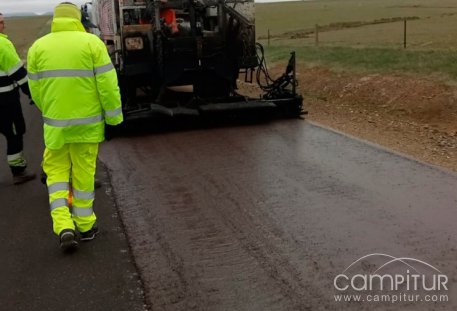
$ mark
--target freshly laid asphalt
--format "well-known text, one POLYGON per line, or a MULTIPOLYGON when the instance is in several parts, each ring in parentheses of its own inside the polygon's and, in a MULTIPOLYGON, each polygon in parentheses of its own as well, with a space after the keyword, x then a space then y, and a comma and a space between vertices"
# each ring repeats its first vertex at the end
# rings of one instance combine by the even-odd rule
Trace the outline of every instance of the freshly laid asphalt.
MULTIPOLYGON (((99 158, 106 166, 99 165, 98 175, 104 186, 96 192, 95 208, 102 231, 95 241, 83 244, 76 254, 65 255, 60 252, 57 239, 51 231, 46 189, 38 180, 19 186, 12 186, 6 161, 0 162, 0 277, 0 310, 146 310, 247 310, 352 310, 457 310, 457 260, 455 215, 457 175, 301 120, 280 120, 252 125, 157 133, 139 133, 139 123, 135 123, 135 135, 120 137, 101 146, 99 158), (449 279, 449 289, 432 293, 447 296, 449 301, 404 301, 395 305, 389 301, 357 303, 337 300, 334 278, 351 265, 350 275, 374 273, 389 263, 381 260, 364 260, 373 255, 424 262, 426 267, 401 266, 385 272, 409 274, 409 267, 426 274, 431 266, 449 279)), ((39 171, 43 147, 40 116, 35 107, 23 105, 29 129, 26 138, 26 152, 32 169, 39 171)), ((2 140, 0 150, 6 149, 2 140)))
MULTIPOLYGON (((0 162, 0 310, 125 310, 145 310, 142 285, 132 258, 121 221, 118 216, 107 174, 102 165, 98 165, 97 176, 103 181, 103 186, 96 191, 95 209, 101 231, 97 238, 93 241, 80 244, 78 251, 72 254, 63 254, 58 245, 58 239, 53 233, 47 198, 47 188, 37 179, 19 186, 12 185, 12 179, 4 155, 4 160, 0 162)), ((42 123, 40 115, 36 107, 28 105, 23 99, 23 109, 28 129, 25 138, 25 153, 29 162, 29 168, 38 173, 43 152, 42 123)), ((0 138, 0 152, 6 153, 6 141, 0 138)))

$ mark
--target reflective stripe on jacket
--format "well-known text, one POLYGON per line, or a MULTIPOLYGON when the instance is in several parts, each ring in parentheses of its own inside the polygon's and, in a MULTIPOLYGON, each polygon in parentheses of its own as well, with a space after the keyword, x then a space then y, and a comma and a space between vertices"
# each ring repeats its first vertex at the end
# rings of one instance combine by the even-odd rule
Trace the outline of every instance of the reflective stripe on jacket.
POLYGON ((117 76, 104 43, 96 36, 85 32, 80 22, 72 18, 54 18, 51 29, 51 33, 37 40, 29 50, 28 59, 29 84, 33 100, 41 111, 43 116, 45 145, 51 149, 60 149, 65 143, 97 143, 104 140, 104 122, 110 125, 116 125, 122 122, 123 118, 117 76))
POLYGON ((18 85, 24 85, 27 81, 27 72, 23 66, 23 64, 18 55, 14 46, 5 34, 0 33, 0 97, 5 93, 13 91, 18 85))

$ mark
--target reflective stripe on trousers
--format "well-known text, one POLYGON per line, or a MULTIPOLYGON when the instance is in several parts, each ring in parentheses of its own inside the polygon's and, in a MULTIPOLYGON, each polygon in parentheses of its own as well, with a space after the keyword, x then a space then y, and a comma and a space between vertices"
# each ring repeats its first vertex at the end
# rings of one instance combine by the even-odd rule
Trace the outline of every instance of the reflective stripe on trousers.
POLYGON ((27 166, 27 162, 24 156, 22 151, 20 152, 15 154, 9 155, 7 155, 7 161, 10 167, 25 167, 27 166))
POLYGON ((53 150, 46 148, 43 157, 43 168, 47 176, 47 180, 52 219, 54 232, 58 234, 64 229, 76 229, 81 232, 89 231, 95 222, 96 217, 93 211, 94 191, 94 179, 98 149, 98 144, 90 143, 77 143, 73 144, 67 144, 57 150, 53 150), (72 206, 70 211, 68 199, 70 192, 72 188, 72 206), (70 183, 70 175, 71 177, 71 186, 70 183))

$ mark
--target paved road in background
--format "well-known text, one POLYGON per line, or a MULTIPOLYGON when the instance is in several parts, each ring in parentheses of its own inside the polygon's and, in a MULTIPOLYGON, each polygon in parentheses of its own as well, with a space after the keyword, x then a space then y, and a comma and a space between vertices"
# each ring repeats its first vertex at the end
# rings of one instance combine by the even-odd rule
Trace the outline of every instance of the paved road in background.
MULTIPOLYGON (((71 255, 65 255, 60 252, 57 237, 53 234, 47 198, 47 190, 37 179, 24 185, 13 186, 5 155, 0 164, 0 310, 15 311, 93 310, 105 311, 110 310, 128 311, 145 310, 141 284, 132 259, 123 229, 114 204, 111 187, 105 170, 99 164, 98 175, 105 185, 96 192, 95 208, 99 219, 101 232, 97 239, 89 243, 84 243, 77 252, 71 255)), ((42 137, 41 118, 36 107, 23 105, 28 131, 25 137, 25 149, 30 168, 39 171, 43 148, 42 137)), ((0 139, 0 152, 6 153, 6 142, 0 139)))
MULTIPOLYGON (((264 124, 162 133, 118 138, 101 148, 101 160, 107 165, 120 210, 138 267, 144 281, 147 301, 157 310, 449 310, 457 308, 457 296, 455 282, 457 278, 457 178, 455 174, 420 163, 365 143, 313 125, 303 120, 287 120, 264 124), (412 257, 433 265, 449 277, 449 303, 335 303, 333 279, 358 258, 373 253, 381 253, 399 257, 412 257)), ((374 272, 374 268, 388 261, 384 256, 373 256, 361 261, 347 272, 352 274, 374 272)), ((384 273, 405 272, 407 266, 397 263, 383 269, 384 273)), ((431 273, 428 266, 409 261, 420 273, 431 273)))

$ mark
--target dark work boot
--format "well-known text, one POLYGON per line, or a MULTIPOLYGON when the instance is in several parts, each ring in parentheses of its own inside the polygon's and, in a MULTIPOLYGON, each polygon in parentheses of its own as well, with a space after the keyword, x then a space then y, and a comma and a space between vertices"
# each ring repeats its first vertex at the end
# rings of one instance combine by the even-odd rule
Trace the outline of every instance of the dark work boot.
POLYGON ((34 173, 27 170, 27 162, 24 156, 22 151, 14 154, 8 154, 7 157, 8 163, 10 167, 11 171, 13 175, 13 183, 16 185, 21 184, 34 179, 36 176, 34 173))
POLYGON ((94 239, 99 232, 99 230, 97 224, 95 223, 91 229, 85 232, 80 232, 80 240, 83 241, 90 241, 94 239))
POLYGON ((36 175, 36 174, 25 169, 21 172, 19 172, 13 173, 13 183, 14 185, 18 185, 34 179, 35 179, 36 175))
POLYGON ((63 252, 70 252, 74 251, 78 247, 78 243, 76 239, 75 232, 74 230, 70 229, 65 229, 60 232, 59 236, 60 240, 60 248, 61 248, 63 252))

